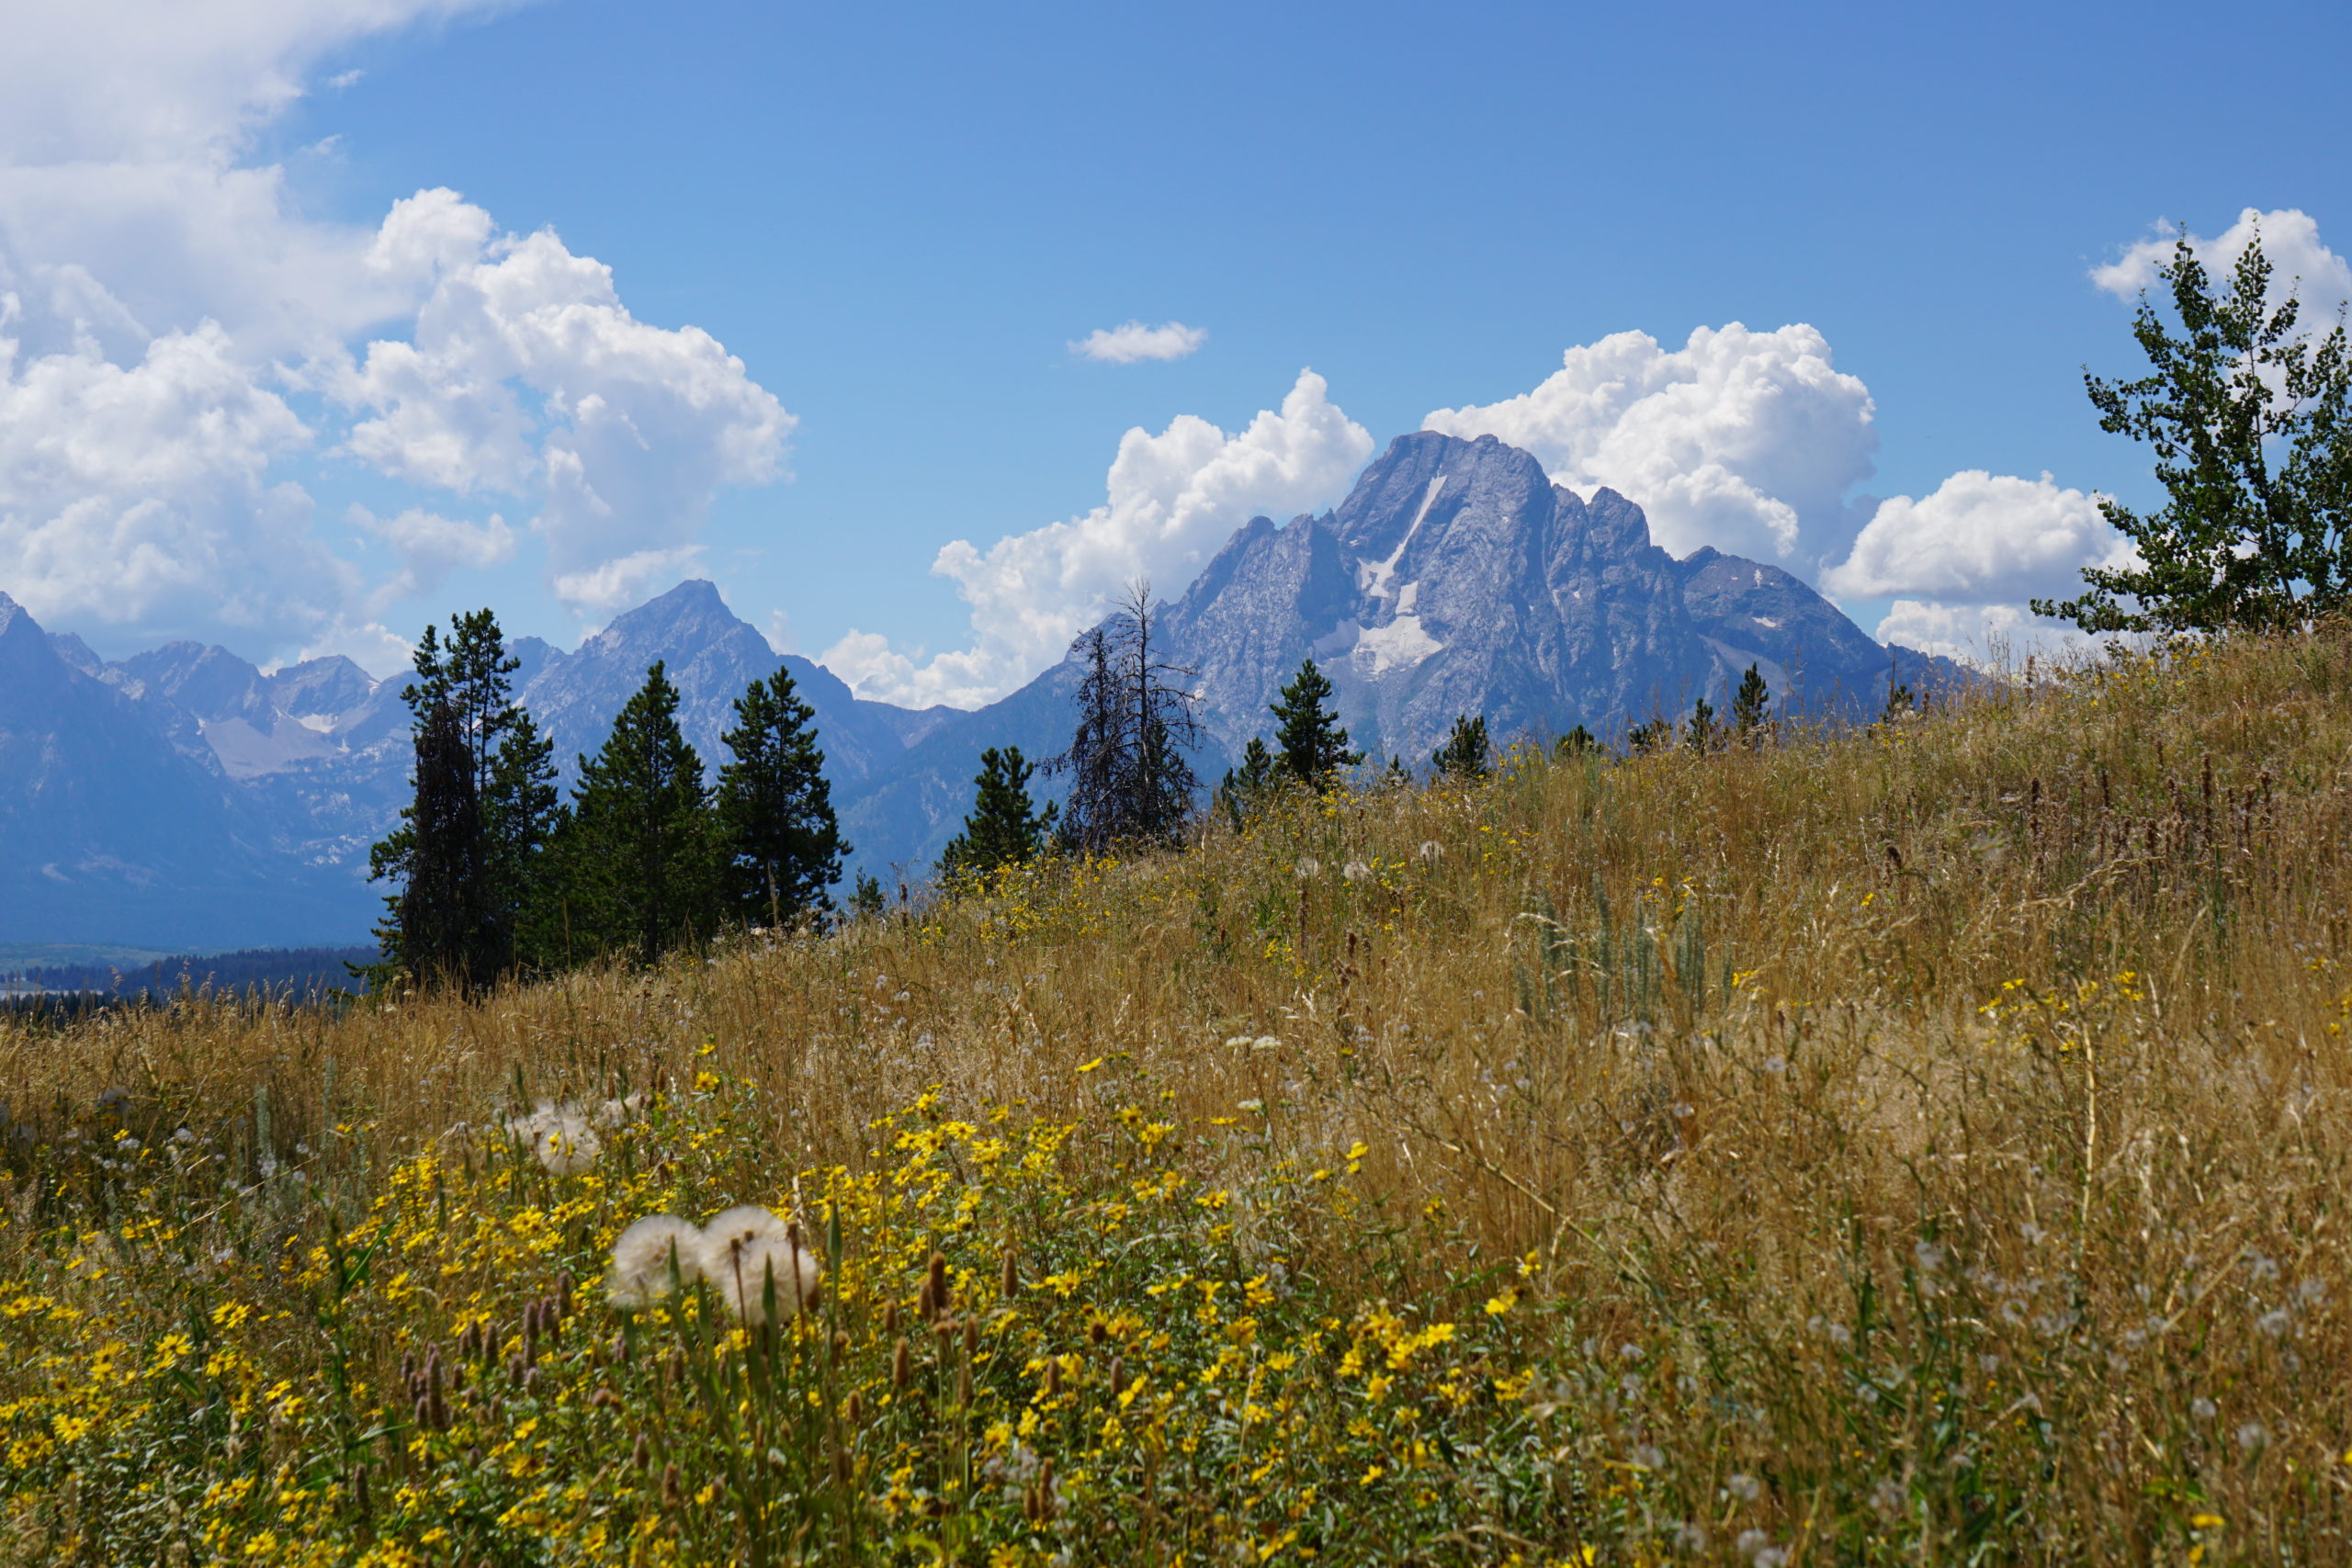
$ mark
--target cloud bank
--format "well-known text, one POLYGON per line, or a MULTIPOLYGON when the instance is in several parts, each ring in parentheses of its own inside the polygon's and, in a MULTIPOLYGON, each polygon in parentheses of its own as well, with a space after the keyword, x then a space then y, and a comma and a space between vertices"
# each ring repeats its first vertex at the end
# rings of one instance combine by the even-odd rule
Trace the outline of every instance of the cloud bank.
POLYGON ((1492 404, 1433 411, 1423 427, 1466 438, 1488 434, 1535 455, 1556 482, 1581 491, 1611 487, 1645 507, 1657 542, 1679 556, 1706 545, 1809 572, 1850 536, 1845 497, 1872 471, 1874 403, 1861 379, 1835 369, 1829 344, 1815 328, 1798 323, 1763 333, 1736 323, 1694 331, 1680 349, 1668 350, 1645 332, 1621 333, 1565 351, 1562 368, 1530 391, 1492 404))
POLYGON ((1123 365, 1147 361, 1171 361, 1190 355, 1204 344, 1209 333, 1204 330, 1171 321, 1155 328, 1132 320, 1114 329, 1096 329, 1085 339, 1069 344, 1070 352, 1095 361, 1123 365))
POLYGON ((1157 435, 1137 427, 1125 433, 1106 477, 1106 502, 1085 514, 1000 540, 984 551, 961 539, 941 549, 932 570, 954 581, 971 611, 972 645, 930 657, 894 649, 884 636, 853 629, 820 657, 862 696, 911 705, 979 706, 1016 688, 1061 657, 1072 637, 1102 616, 1124 585, 1141 575, 1170 597, 1182 589, 1236 529, 1253 515, 1292 516, 1337 498, 1373 452, 1373 436, 1329 400, 1324 378, 1303 369, 1278 411, 1261 411, 1245 429, 1230 434, 1196 416, 1180 416, 1157 435))
POLYGON ((42 617, 135 639, 230 637, 260 650, 367 649, 379 664, 387 636, 373 619, 401 595, 511 558, 521 536, 542 541, 549 586, 582 615, 606 612, 695 560, 697 535, 718 488, 765 483, 780 475, 794 420, 709 333, 640 322, 618 299, 608 268, 570 252, 554 233, 503 234, 489 213, 445 189, 420 190, 372 228, 311 220, 288 200, 283 166, 243 162, 250 142, 335 51, 368 38, 498 7, 470 0, 257 0, 196 7, 161 0, 97 0, 85 7, 20 7, 0 65, 0 552, 12 566, 7 590, 42 617), (374 581, 322 538, 306 479, 349 465, 424 493, 388 521, 345 513, 347 523, 390 546, 399 568, 374 581), (529 516, 522 536, 499 513, 457 516, 496 499, 529 516))

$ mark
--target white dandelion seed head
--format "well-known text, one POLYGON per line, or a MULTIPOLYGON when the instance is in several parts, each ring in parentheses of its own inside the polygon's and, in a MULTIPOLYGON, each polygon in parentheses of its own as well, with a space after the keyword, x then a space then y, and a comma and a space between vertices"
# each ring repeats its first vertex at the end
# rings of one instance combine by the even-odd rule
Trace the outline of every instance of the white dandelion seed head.
POLYGON ((1753 1501, 1760 1495, 1760 1483, 1752 1476, 1742 1472, 1734 1474, 1727 1479, 1726 1487, 1735 1495, 1743 1500, 1753 1501))
POLYGON ((533 1133, 533 1151, 542 1167, 552 1174, 566 1176, 584 1173, 594 1167, 601 1154, 602 1139, 585 1119, 568 1111, 555 1114, 533 1133))
POLYGON ((1320 876, 1322 871, 1321 862, 1311 856, 1302 856, 1295 863, 1295 870, 1297 877, 1303 880, 1311 880, 1320 876))
POLYGON ((768 1209, 759 1205, 740 1205, 722 1212, 706 1223, 700 1233, 705 1275, 716 1280, 719 1265, 729 1258, 730 1248, 765 1238, 784 1242, 789 1231, 786 1221, 768 1209))
POLYGON ((640 1091, 623 1098, 605 1100, 600 1106, 594 1119, 598 1126, 609 1129, 619 1128, 637 1119, 643 1106, 644 1094, 640 1091))
POLYGON ((1372 867, 1362 859, 1351 859, 1342 868, 1342 876, 1351 883, 1361 883, 1369 879, 1373 874, 1372 867))
POLYGON ((705 1254, 705 1273, 741 1323, 754 1328, 767 1322, 770 1281, 776 1313, 783 1316, 816 1309, 821 1271, 812 1254, 796 1241, 781 1235, 729 1239, 720 1254, 705 1254))
POLYGON ((2270 1434, 2267 1427, 2259 1421, 2250 1421, 2242 1425, 2236 1429, 2235 1438, 2240 1447, 2249 1452, 2257 1452, 2267 1446, 2270 1440, 2270 1434))
POLYGON ((2211 1421, 2218 1416, 2218 1405, 2209 1398, 2200 1396, 2193 1401, 2190 1407, 2192 1415, 2199 1420, 2211 1421))
POLYGON ((689 1222, 672 1215, 661 1214, 639 1219, 625 1230, 615 1244, 607 1289, 612 1303, 625 1310, 638 1311, 668 1295, 672 1288, 672 1262, 674 1255, 679 1283, 689 1284, 700 1277, 702 1232, 689 1222))
POLYGON ((1431 839, 1423 842, 1417 852, 1418 858, 1425 863, 1432 863, 1442 860, 1445 852, 1442 845, 1431 839))

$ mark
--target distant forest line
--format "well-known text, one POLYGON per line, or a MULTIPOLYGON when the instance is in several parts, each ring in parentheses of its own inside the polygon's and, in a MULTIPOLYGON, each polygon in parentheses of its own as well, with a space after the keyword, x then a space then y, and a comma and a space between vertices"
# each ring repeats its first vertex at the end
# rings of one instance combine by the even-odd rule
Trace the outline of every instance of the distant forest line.
POLYGON ((365 981, 354 977, 350 966, 377 963, 380 955, 373 943, 366 946, 248 949, 213 954, 171 956, 136 966, 102 964, 75 964, 28 966, 0 972, 0 993, 17 993, 9 998, 17 1005, 81 997, 118 999, 152 998, 160 1001, 186 991, 209 989, 213 994, 265 991, 304 997, 333 991, 364 992, 365 981))

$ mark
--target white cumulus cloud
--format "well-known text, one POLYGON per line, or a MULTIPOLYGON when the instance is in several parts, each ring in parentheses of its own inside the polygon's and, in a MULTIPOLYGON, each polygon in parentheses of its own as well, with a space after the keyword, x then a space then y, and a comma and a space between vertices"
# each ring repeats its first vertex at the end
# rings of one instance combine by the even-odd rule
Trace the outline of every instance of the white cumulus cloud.
POLYGON ((219 631, 303 637, 332 622, 357 577, 313 538, 311 499, 299 485, 271 479, 272 463, 306 447, 311 434, 283 399, 256 384, 217 324, 154 337, 129 365, 110 361, 93 342, 64 352, 26 356, 9 329, 18 310, 14 296, 0 296, 0 560, 8 563, 5 589, 55 624, 134 625, 154 637, 204 636, 219 631))
POLYGON ((1823 572, 1821 587, 1842 599, 1870 599, 1907 594, 1983 604, 2068 596, 2080 588, 2082 567, 2121 564, 2129 548, 2100 514, 2095 496, 2057 485, 2048 473, 2032 480, 1974 469, 1956 473, 1923 499, 1897 495, 1882 502, 1859 536, 1849 558, 1823 572))
MULTIPOLYGON (((2265 257, 2273 265, 2273 299, 2297 292, 2303 305, 2301 326, 2324 332, 2333 325, 2337 311, 2352 299, 2352 262, 2329 249, 2321 240, 2316 220, 2300 209, 2284 209, 2265 212, 2247 207, 2229 228, 2212 238, 2187 235, 2192 251, 2218 286, 2226 286, 2227 275, 2253 237, 2259 233, 2265 257)), ((2174 225, 2159 222, 2152 235, 2127 247, 2115 262, 2093 268, 2089 276, 2097 287, 2125 299, 2144 291, 2164 292, 2156 271, 2172 260, 2183 233, 2174 225)))
POLYGON ((582 613, 611 608, 610 594, 691 559, 715 491, 777 478, 794 421, 707 332, 639 321, 619 300, 608 270, 548 231, 515 238, 452 191, 421 190, 372 226, 314 220, 291 201, 283 167, 248 160, 255 134, 298 98, 337 51, 367 38, 499 7, 503 0, 93 0, 87 6, 15 6, 0 63, 0 393, 13 417, 0 435, 0 584, 45 618, 132 641, 164 636, 224 637, 263 658, 288 646, 381 642, 370 618, 401 593, 510 558, 522 534, 503 521, 453 523, 431 493, 371 528, 394 547, 396 573, 372 582, 320 542, 312 502, 290 465, 346 455, 422 492, 512 498, 546 547, 548 581, 582 613))
POLYGON ((1823 573, 1824 590, 1847 600, 1894 598, 1874 633, 1878 639, 1985 664, 2016 663, 2027 656, 2081 651, 2093 641, 2066 625, 2032 616, 2028 600, 2069 598, 2082 588, 2082 568, 2126 566, 2135 558, 2128 543, 2100 515, 2096 496, 2057 485, 2046 472, 2036 480, 1964 469, 1924 497, 1894 496, 1881 503, 1847 558, 1823 573))
POLYGON ((2021 605, 1958 604, 1896 599, 1873 633, 1878 641, 1953 659, 1986 669, 2017 670, 2027 658, 2083 657, 2095 652, 2098 642, 2070 625, 2036 618, 2021 605))
POLYGON ((1096 329, 1085 339, 1069 344, 1072 353, 1096 361, 1128 365, 1146 360, 1170 361, 1185 357, 1198 350, 1207 341, 1207 331, 1172 321, 1153 328, 1133 319, 1113 329, 1096 329))
POLYGON ((390 518, 379 518, 362 505, 350 508, 347 517, 356 526, 384 540, 401 562, 401 570, 377 587, 372 598, 376 605, 435 590, 453 570, 487 570, 513 558, 517 536, 501 515, 494 513, 481 524, 447 517, 415 506, 390 518))
POLYGON ((689 545, 664 549, 644 549, 556 576, 553 584, 558 596, 582 614, 608 615, 641 603, 666 583, 679 581, 701 557, 700 547, 689 545))
POLYGON ((1656 541, 1679 556, 1704 545, 1809 571, 1852 536, 1844 498, 1871 472, 1876 442, 1871 398, 1860 379, 1835 369, 1829 344, 1816 329, 1798 323, 1762 333, 1736 323, 1695 330, 1681 348, 1668 351, 1645 332, 1623 332, 1566 351, 1561 368, 1531 391, 1489 405, 1436 410, 1423 427, 1469 439, 1487 434, 1533 454, 1557 483, 1583 491, 1611 487, 1645 509, 1656 541))
POLYGON ((372 342, 363 362, 332 382, 338 399, 372 412, 350 430, 349 449, 389 476, 463 494, 488 490, 542 501, 536 526, 547 541, 558 593, 583 610, 611 609, 606 586, 641 574, 620 564, 684 558, 717 489, 775 479, 795 420, 715 338, 696 328, 662 329, 638 321, 619 300, 606 265, 571 254, 553 233, 492 238, 487 217, 445 192, 425 192, 396 207, 376 254, 426 256, 437 281, 417 314, 411 339, 372 342))
POLYGON ((1107 476, 1105 502, 1082 515, 1000 540, 984 551, 961 539, 941 549, 932 570, 953 580, 971 609, 972 646, 928 658, 894 649, 882 635, 853 630, 826 651, 820 660, 866 697, 919 706, 940 704, 974 708, 1011 691, 1061 657, 1074 635, 1101 617, 1122 587, 1137 577, 1149 578, 1157 592, 1173 599, 1240 525, 1257 513, 1286 518, 1328 502, 1340 493, 1373 451, 1372 435, 1329 400, 1324 378, 1303 370, 1278 411, 1261 411, 1246 428, 1230 434, 1197 416, 1180 416, 1156 435, 1139 427, 1126 432, 1107 476))

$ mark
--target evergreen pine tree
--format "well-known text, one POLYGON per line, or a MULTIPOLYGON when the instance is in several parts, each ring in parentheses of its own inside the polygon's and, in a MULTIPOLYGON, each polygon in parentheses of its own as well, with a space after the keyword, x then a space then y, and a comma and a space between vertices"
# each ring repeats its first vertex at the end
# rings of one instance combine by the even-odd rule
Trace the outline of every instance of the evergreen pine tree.
POLYGON ((1248 742, 1240 768, 1227 770, 1216 789, 1216 804, 1225 812, 1237 832, 1243 829, 1249 811, 1275 784, 1277 764, 1262 739, 1254 737, 1248 742))
POLYGON ((1675 725, 1669 718, 1660 716, 1628 730, 1625 741, 1630 750, 1638 754, 1663 750, 1671 746, 1675 734, 1675 725))
POLYGON ((849 905, 849 912, 854 918, 862 919, 878 918, 886 909, 886 900, 878 880, 869 873, 860 873, 856 878, 849 905))
POLYGON ((1317 793, 1329 788, 1340 769, 1362 762, 1363 753, 1350 750, 1348 732, 1339 724, 1336 712, 1325 705, 1334 690, 1331 683, 1310 657, 1270 708, 1278 724, 1276 739, 1283 771, 1317 793))
POLYGON ((482 864, 484 843, 469 751, 456 708, 441 700, 427 709, 412 731, 414 794, 392 853, 377 847, 387 862, 396 852, 398 864, 386 868, 401 878, 402 887, 389 902, 390 918, 377 932, 389 966, 420 982, 467 987, 490 977, 496 968, 482 903, 487 889, 482 864))
POLYGON ((1693 751, 1702 755, 1714 749, 1719 739, 1719 726, 1715 723, 1714 709, 1705 697, 1702 696, 1696 700, 1684 734, 1685 744, 1693 751))
POLYGON ((1096 853, 1120 843, 1172 843, 1182 835, 1198 782, 1182 752, 1199 740, 1194 697, 1186 683, 1195 671, 1169 663, 1155 652, 1148 584, 1138 582, 1117 612, 1074 644, 1085 666, 1077 694, 1079 724, 1070 747, 1046 763, 1047 773, 1070 774, 1072 782, 1061 818, 1060 840, 1070 849, 1096 853))
POLYGON ((550 847, 568 814, 560 800, 550 739, 540 732, 526 710, 515 706, 494 759, 490 791, 484 802, 485 871, 501 947, 501 969, 542 972, 558 966, 563 956, 560 921, 560 882, 550 847))
POLYGON ((1486 777, 1490 770, 1490 743, 1484 716, 1458 716, 1444 743, 1433 754, 1433 761, 1441 775, 1466 782, 1486 777))
POLYGON ((1034 769, 1017 747, 985 750, 981 755, 981 771, 976 777, 977 794, 974 807, 965 818, 962 831, 944 848, 939 864, 944 875, 985 876, 1003 865, 1023 863, 1037 856, 1049 841, 1057 812, 1050 803, 1042 815, 1035 810, 1027 785, 1034 769))
POLYGON ((1770 688, 1757 663, 1751 663, 1734 696, 1732 710, 1732 728, 1742 742, 1753 745, 1759 739, 1770 715, 1770 688))
POLYGON ((852 847, 842 841, 813 724, 814 709, 798 697, 791 672, 780 667, 767 681, 755 681, 734 704, 736 725, 721 736, 732 758, 720 771, 715 801, 727 900, 732 914, 748 925, 793 923, 808 913, 831 908, 829 890, 840 878, 840 860, 852 847))
POLYGON ((625 705, 596 758, 581 757, 571 816, 560 839, 567 903, 566 924, 572 941, 587 951, 626 952, 640 963, 651 963, 672 948, 708 937, 718 908, 718 848, 700 761, 677 725, 678 694, 659 660, 649 669, 646 683, 625 705))
MULTIPOLYGON (((544 868, 538 863, 555 811, 551 765, 526 714, 513 701, 509 678, 518 663, 507 651, 493 612, 485 609, 453 616, 447 641, 428 624, 414 656, 415 677, 401 694, 411 711, 413 742, 418 746, 413 798, 394 832, 370 849, 370 880, 400 880, 403 890, 387 897, 388 918, 377 931, 386 960, 376 979, 395 972, 485 985, 517 963, 517 939, 544 868), (474 923, 463 931, 436 926, 431 935, 412 941, 404 930, 409 903, 404 884, 417 875, 469 878, 461 898, 447 907, 474 923), (429 846, 419 839, 421 814, 430 811, 438 840, 429 846), (448 807, 461 774, 469 808, 453 816, 448 807), (428 754, 433 775, 432 800, 425 798, 428 754), (469 835, 464 843, 448 839, 453 832, 469 835)), ((418 910, 445 908, 437 894, 414 906, 418 910)))
POLYGON ((1880 722, 1891 723, 1912 713, 1917 705, 1917 697, 1908 683, 1899 682, 1899 655, 1890 647, 1890 665, 1886 698, 1880 722))
POLYGON ((1580 757, 1597 750, 1600 744, 1584 725, 1580 723, 1555 742, 1554 751, 1556 759, 1564 760, 1580 757))

